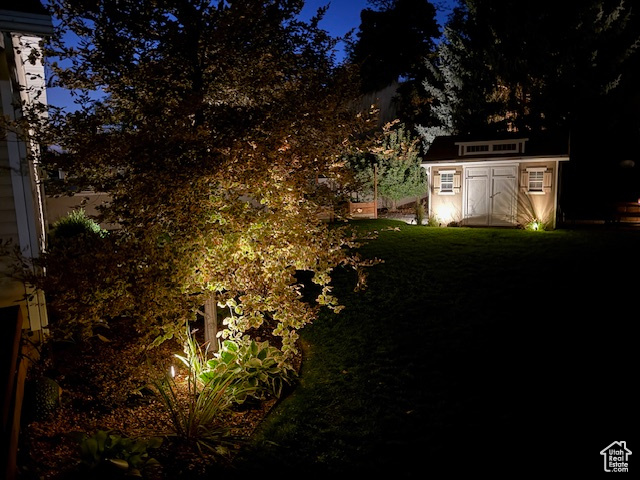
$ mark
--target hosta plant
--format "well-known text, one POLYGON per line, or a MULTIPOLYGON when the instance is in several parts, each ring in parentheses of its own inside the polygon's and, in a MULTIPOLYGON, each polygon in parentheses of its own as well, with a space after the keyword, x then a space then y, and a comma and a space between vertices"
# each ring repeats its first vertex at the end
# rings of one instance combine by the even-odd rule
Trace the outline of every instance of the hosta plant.
POLYGON ((239 385, 232 374, 220 375, 204 378, 203 374, 207 369, 206 363, 208 354, 208 349, 202 349, 188 328, 184 345, 185 355, 175 355, 186 365, 186 377, 177 378, 165 373, 162 378, 154 381, 152 387, 168 415, 170 420, 166 434, 196 448, 202 454, 224 455, 238 442, 231 436, 226 419, 231 406, 244 400, 255 388, 247 384, 239 385))
POLYGON ((266 341, 258 342, 245 336, 234 340, 228 339, 221 342, 220 349, 210 359, 208 349, 200 347, 191 332, 187 331, 185 343, 185 355, 176 355, 194 376, 202 387, 221 383, 229 383, 227 393, 232 403, 242 404, 249 395, 260 400, 270 395, 280 397, 285 384, 291 383, 295 377, 295 370, 285 358, 284 353, 266 341))
POLYGON ((81 432, 72 434, 78 442, 80 451, 81 467, 91 471, 94 478, 114 478, 120 475, 125 476, 143 477, 146 472, 161 468, 160 463, 149 454, 149 450, 159 448, 162 443, 162 438, 158 437, 142 438, 129 438, 107 430, 99 430, 91 436, 81 432))
MULTIPOLYGON (((219 352, 206 362, 205 368, 199 378, 206 383, 217 377, 233 376, 234 380, 231 385, 231 389, 239 389, 254 397, 261 399, 269 395, 279 397, 285 385, 291 383, 295 377, 295 370, 284 358, 284 354, 266 341, 257 342, 246 337, 239 341, 229 340, 223 341, 219 352)), ((235 395, 237 401, 242 401, 247 395, 235 395)))

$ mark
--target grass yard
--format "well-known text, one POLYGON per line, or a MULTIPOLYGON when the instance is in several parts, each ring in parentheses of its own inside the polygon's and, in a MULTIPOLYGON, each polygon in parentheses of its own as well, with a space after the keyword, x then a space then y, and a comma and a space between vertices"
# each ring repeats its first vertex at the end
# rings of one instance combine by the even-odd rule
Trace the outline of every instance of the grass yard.
POLYGON ((418 227, 387 220, 358 222, 359 229, 379 231, 379 238, 361 249, 364 256, 381 258, 385 262, 370 269, 367 291, 353 293, 353 277, 344 272, 334 282, 346 308, 341 314, 324 313, 316 323, 304 330, 305 353, 300 386, 277 406, 260 428, 258 437, 234 463, 238 473, 270 472, 282 477, 378 476, 392 469, 394 478, 427 478, 427 474, 464 472, 507 474, 547 473, 593 474, 604 471, 600 451, 614 441, 625 440, 630 451, 637 451, 638 428, 634 420, 639 401, 632 387, 637 381, 637 340, 630 327, 638 320, 640 231, 566 230, 535 232, 516 230, 418 227))

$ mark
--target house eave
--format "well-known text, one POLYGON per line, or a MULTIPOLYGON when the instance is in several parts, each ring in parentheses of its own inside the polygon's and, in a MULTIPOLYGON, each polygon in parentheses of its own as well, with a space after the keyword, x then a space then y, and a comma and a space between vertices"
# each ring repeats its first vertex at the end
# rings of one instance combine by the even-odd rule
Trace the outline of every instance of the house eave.
POLYGON ((16 11, 12 10, 0 9, 0 31, 5 32, 39 35, 45 36, 52 35, 54 31, 52 21, 50 15, 16 11))

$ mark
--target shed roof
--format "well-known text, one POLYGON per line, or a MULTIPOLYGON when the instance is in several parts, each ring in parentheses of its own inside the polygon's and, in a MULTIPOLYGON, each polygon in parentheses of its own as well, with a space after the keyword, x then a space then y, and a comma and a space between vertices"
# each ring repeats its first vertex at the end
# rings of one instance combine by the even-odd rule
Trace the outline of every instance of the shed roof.
POLYGON ((423 163, 466 162, 477 162, 516 158, 520 159, 544 157, 555 157, 569 159, 569 136, 549 133, 536 134, 518 133, 487 136, 441 136, 436 138, 423 158, 423 163), (482 154, 464 155, 459 145, 466 143, 485 143, 503 141, 525 140, 524 150, 519 152, 483 152, 482 154))

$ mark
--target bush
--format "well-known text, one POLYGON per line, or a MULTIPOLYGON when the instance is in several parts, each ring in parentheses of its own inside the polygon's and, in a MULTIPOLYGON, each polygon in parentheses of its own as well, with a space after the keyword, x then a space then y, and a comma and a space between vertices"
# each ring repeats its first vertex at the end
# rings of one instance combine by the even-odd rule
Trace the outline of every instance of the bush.
POLYGON ((93 436, 82 433, 73 433, 79 444, 82 469, 90 470, 93 478, 114 478, 118 476, 128 476, 142 477, 145 471, 156 470, 160 468, 159 462, 154 458, 150 457, 149 450, 161 447, 162 439, 158 437, 144 438, 130 438, 121 436, 105 430, 98 430, 93 436))
POLYGON ((36 275, 29 281, 45 292, 49 309, 52 338, 67 340, 83 340, 96 334, 96 328, 108 325, 109 320, 124 310, 121 305, 126 305, 130 299, 127 295, 128 281, 118 276, 118 267, 115 252, 114 236, 103 229, 81 209, 70 213, 53 224, 49 236, 48 249, 38 260, 38 264, 46 274, 36 275))
POLYGON ((249 398, 262 399, 269 395, 279 396, 282 392, 284 384, 290 382, 295 373, 294 368, 284 361, 284 353, 265 342, 225 340, 213 358, 208 358, 208 350, 200 347, 188 328, 185 343, 185 355, 175 355, 188 368, 184 385, 179 383, 170 375, 164 374, 161 380, 154 381, 152 387, 171 419, 169 425, 170 435, 195 448, 202 454, 225 455, 239 442, 231 436, 225 417, 233 405, 242 404, 249 398))
POLYGON ((234 394, 236 402, 242 403, 248 394, 258 399, 262 399, 270 395, 280 397, 285 384, 291 383, 295 375, 293 367, 285 361, 283 353, 275 347, 270 346, 268 342, 257 342, 253 340, 245 339, 245 341, 238 342, 230 340, 223 341, 220 350, 214 357, 206 362, 204 371, 200 374, 200 379, 206 383, 217 377, 234 377, 230 387, 232 391, 237 390, 244 393, 242 395, 234 394))
POLYGON ((228 427, 225 423, 225 417, 233 404, 242 403, 256 388, 238 382, 235 377, 236 369, 228 369, 222 374, 205 376, 209 369, 207 363, 208 349, 203 350, 197 343, 191 332, 187 326, 184 356, 176 355, 187 367, 186 383, 181 385, 172 376, 165 373, 160 380, 153 381, 152 388, 170 417, 169 434, 203 454, 224 456, 237 443, 231 435, 228 427))
POLYGON ((200 454, 224 455, 228 453, 228 446, 235 444, 224 421, 224 417, 232 403, 232 397, 227 393, 231 378, 224 381, 218 378, 212 379, 208 384, 200 385, 192 369, 188 371, 186 382, 186 395, 182 393, 175 379, 166 373, 162 379, 153 382, 153 389, 169 416, 168 432, 158 432, 166 435, 171 436, 191 447, 195 447, 200 454))
POLYGON ((108 232, 100 227, 94 220, 88 217, 83 209, 78 209, 67 214, 67 216, 61 218, 53 224, 50 234, 50 239, 54 242, 65 239, 69 239, 77 237, 96 235, 100 237, 106 236, 108 232))
POLYGON ((194 373, 200 385, 212 385, 212 382, 225 382, 230 379, 227 393, 232 403, 240 404, 244 402, 248 396, 258 399, 263 399, 270 395, 280 397, 285 384, 292 382, 295 376, 295 370, 285 359, 283 352, 266 342, 256 342, 246 336, 238 340, 225 340, 221 343, 220 350, 208 359, 207 351, 203 351, 197 344, 192 334, 188 330, 185 342, 185 356, 176 355, 189 370, 194 373))
POLYGON ((437 227, 441 225, 436 216, 432 215, 430 215, 427 221, 427 225, 431 227, 437 227))
POLYGON ((30 379, 26 382, 24 399, 25 417, 29 419, 38 420, 47 420, 61 404, 61 398, 62 390, 59 384, 53 379, 43 376, 37 376, 36 378, 30 379))
POLYGON ((533 231, 543 231, 547 230, 547 226, 544 222, 537 219, 534 219, 527 223, 524 227, 526 230, 533 231))

